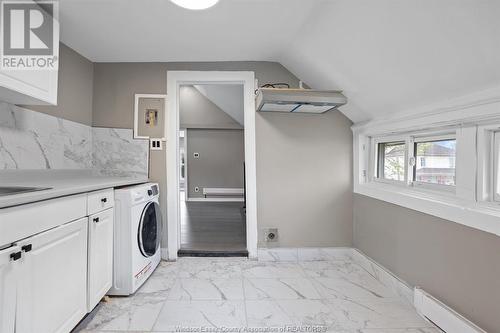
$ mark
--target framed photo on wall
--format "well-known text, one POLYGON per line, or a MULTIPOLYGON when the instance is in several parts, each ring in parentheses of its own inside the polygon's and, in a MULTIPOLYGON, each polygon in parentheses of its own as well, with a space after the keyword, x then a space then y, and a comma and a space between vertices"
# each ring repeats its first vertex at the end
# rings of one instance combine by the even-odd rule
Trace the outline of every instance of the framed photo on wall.
POLYGON ((134 121, 134 139, 142 139, 159 138, 164 141, 166 137, 166 95, 160 94, 135 94, 134 121))

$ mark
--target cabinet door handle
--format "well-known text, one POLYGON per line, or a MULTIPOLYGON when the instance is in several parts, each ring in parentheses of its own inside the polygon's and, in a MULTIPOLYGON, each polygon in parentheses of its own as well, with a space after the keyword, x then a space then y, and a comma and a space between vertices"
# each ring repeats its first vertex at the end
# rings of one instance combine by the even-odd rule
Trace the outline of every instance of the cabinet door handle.
POLYGON ((107 202, 107 198, 102 198, 101 201, 102 203, 106 203, 107 202))
POLYGON ((22 252, 20 251, 18 252, 12 253, 10 256, 10 257, 12 261, 16 261, 20 259, 22 255, 22 252))
POLYGON ((25 252, 30 252, 32 249, 32 244, 27 244, 29 245, 25 245, 21 247, 21 250, 25 252))
POLYGON ((97 217, 92 220, 96 223, 98 223, 100 219, 98 218, 100 217, 97 217))

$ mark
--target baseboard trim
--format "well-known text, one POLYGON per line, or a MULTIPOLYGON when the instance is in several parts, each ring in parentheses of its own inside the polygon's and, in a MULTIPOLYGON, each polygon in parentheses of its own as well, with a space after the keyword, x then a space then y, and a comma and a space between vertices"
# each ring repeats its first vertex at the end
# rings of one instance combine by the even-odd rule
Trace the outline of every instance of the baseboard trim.
POLYGON ((258 248, 258 254, 257 256, 259 261, 270 262, 287 262, 310 261, 340 260, 350 260, 351 256, 352 248, 342 247, 320 247, 310 248, 306 247, 296 248, 258 248))
POLYGON ((352 260, 362 267, 372 275, 385 286, 397 294, 402 299, 409 304, 413 306, 414 302, 414 293, 412 287, 407 283, 389 270, 356 248, 352 248, 352 260))
POLYGON ((455 311, 420 288, 416 287, 414 293, 414 305, 418 313, 423 317, 428 319, 445 332, 454 333, 452 332, 469 333, 486 333, 486 332, 455 311))

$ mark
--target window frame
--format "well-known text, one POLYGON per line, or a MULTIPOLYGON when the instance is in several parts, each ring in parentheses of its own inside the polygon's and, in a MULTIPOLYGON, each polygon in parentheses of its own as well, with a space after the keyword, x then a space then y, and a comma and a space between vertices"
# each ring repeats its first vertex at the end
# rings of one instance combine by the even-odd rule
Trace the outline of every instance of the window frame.
POLYGON ((406 136, 384 136, 382 137, 372 138, 371 146, 370 150, 369 173, 370 176, 368 180, 369 182, 373 182, 396 185, 399 186, 407 186, 408 182, 408 142, 406 136), (404 179, 403 181, 381 178, 378 177, 379 159, 379 144, 390 143, 398 143, 400 142, 405 144, 404 166, 405 164, 404 175, 404 179))
POLYGON ((376 166, 375 174, 374 176, 377 180, 386 182, 399 183, 399 184, 407 182, 407 149, 408 149, 406 141, 392 141, 388 142, 378 142, 376 145, 376 162, 375 160, 376 166), (380 174, 385 175, 385 153, 381 156, 381 149, 382 145, 396 146, 400 145, 404 145, 403 164, 403 180, 392 179, 379 176, 380 174), (383 166, 384 170, 381 169, 383 166))
POLYGON ((427 142, 431 142, 448 141, 454 140, 457 147, 457 136, 456 132, 451 132, 447 134, 442 133, 431 135, 412 137, 412 148, 411 157, 410 166, 412 170, 411 173, 411 184, 414 188, 419 189, 425 189, 435 191, 452 193, 456 193, 457 183, 457 170, 457 165, 456 161, 458 148, 455 149, 455 185, 450 185, 440 184, 418 181, 416 179, 416 161, 418 157, 416 149, 418 143, 427 142))
POLYGON ((492 183, 491 185, 491 200, 496 203, 500 204, 500 186, 499 182, 500 178, 500 169, 499 171, 500 163, 500 131, 492 131, 492 149, 491 153, 492 165, 491 175, 490 179, 492 183))
POLYGON ((500 123, 493 123, 495 124, 478 126, 477 131, 477 152, 478 158, 477 181, 477 201, 481 206, 496 209, 496 210, 500 209, 500 198, 496 192, 500 190, 496 188, 497 181, 500 180, 500 172, 496 172, 500 166, 500 142, 495 142, 500 139, 500 123))

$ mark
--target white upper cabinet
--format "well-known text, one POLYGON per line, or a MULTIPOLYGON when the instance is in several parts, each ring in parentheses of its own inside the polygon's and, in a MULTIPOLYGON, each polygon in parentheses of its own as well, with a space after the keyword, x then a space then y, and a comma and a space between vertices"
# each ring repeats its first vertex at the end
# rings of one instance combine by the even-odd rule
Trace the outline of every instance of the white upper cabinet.
MULTIPOLYGON (((59 61, 53 62, 55 57, 59 58, 59 22, 49 17, 44 17, 44 22, 46 21, 53 26, 52 54, 45 59, 56 64, 50 69, 29 69, 19 70, 5 69, 3 65, 0 68, 0 101, 4 101, 13 104, 38 105, 57 105, 58 77, 58 65, 59 61)), ((14 37, 21 34, 11 33, 11 46, 17 49, 33 45, 40 47, 44 41, 38 38, 32 33, 28 36, 35 36, 26 39, 14 40, 14 37)), ((19 30, 28 29, 29 23, 21 20, 14 27, 19 30)), ((29 56, 20 56, 29 63, 35 59, 35 61, 40 60, 38 56, 27 55, 29 56)), ((3 54, 1 57, 2 64, 8 60, 3 54)), ((8 41, 4 41, 2 37, 1 42, 7 45, 8 41)), ((15 16, 11 16, 11 21, 14 22, 15 16)))
POLYGON ((31 71, 26 70, 20 71, 0 70, 0 101, 4 101, 13 104, 36 105, 57 105, 58 75, 58 70, 53 70, 49 71, 45 70, 31 71))

